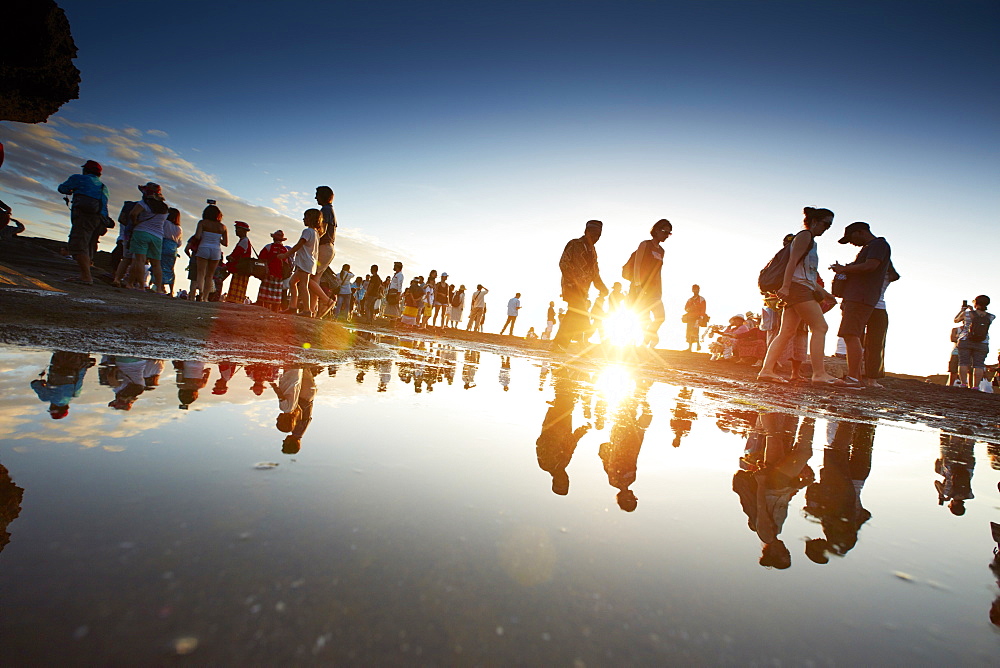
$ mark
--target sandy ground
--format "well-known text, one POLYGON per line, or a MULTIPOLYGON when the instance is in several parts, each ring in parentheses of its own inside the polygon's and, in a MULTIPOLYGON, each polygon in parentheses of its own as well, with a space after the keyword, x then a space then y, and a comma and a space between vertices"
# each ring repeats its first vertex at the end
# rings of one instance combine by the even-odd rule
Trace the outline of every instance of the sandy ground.
MULTIPOLYGON (((42 239, 17 239, 0 245, 0 344, 173 359, 323 361, 394 356, 393 348, 379 346, 339 323, 275 314, 256 307, 213 303, 194 303, 116 288, 97 280, 92 287, 69 284, 62 279, 75 275, 75 263, 59 254, 60 243, 42 239)), ((406 336, 460 342, 468 347, 588 365, 610 358, 639 367, 649 378, 702 389, 748 409, 775 408, 868 421, 881 419, 922 425, 1000 443, 1000 396, 945 387, 927 379, 895 374, 883 380, 884 390, 849 391, 799 384, 777 386, 756 381, 754 368, 729 362, 710 362, 707 355, 660 349, 642 358, 620 357, 620 351, 596 351, 570 359, 549 353, 548 343, 492 334, 473 334, 460 329, 413 333, 406 336)), ((843 373, 843 361, 831 358, 827 367, 838 376, 843 373)), ((364 326, 364 330, 392 334, 391 329, 364 326)), ((107 259, 99 256, 98 266, 107 259)))

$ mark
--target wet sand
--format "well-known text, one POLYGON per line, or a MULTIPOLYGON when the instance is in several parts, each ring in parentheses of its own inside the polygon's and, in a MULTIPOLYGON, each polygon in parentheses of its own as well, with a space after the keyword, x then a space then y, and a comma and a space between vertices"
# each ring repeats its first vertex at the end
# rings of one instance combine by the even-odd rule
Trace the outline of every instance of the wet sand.
MULTIPOLYGON (((394 334, 414 338, 439 338, 461 341, 483 349, 585 365, 608 361, 636 365, 651 378, 701 388, 749 408, 776 408, 861 421, 888 420, 917 424, 1000 443, 1000 396, 949 388, 912 375, 890 374, 881 390, 851 391, 800 384, 777 386, 755 381, 756 369, 727 361, 713 362, 704 354, 659 349, 638 359, 615 350, 596 349, 569 358, 549 352, 548 343, 492 334, 474 334, 463 330, 395 331, 382 327, 358 327, 277 314, 252 306, 215 303, 194 303, 112 287, 98 280, 92 287, 65 283, 63 279, 75 275, 75 263, 57 253, 61 243, 42 239, 20 239, 0 245, 0 342, 38 348, 101 352, 182 359, 257 361, 266 360, 330 361, 391 355, 366 333, 394 334)), ((830 357, 829 371, 842 376, 844 362, 830 357)))

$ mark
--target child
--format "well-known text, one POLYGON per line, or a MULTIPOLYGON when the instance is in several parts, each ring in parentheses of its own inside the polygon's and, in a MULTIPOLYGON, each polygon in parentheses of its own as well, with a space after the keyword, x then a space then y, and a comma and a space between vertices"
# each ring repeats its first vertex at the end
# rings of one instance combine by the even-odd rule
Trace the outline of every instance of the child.
POLYGON ((317 270, 317 262, 319 238, 324 232, 320 209, 309 209, 304 212, 303 221, 305 227, 298 242, 285 253, 278 256, 283 259, 292 258, 293 273, 291 280, 289 306, 285 313, 296 314, 321 318, 329 312, 335 302, 321 293, 317 295, 318 301, 317 312, 310 311, 310 291, 312 284, 311 278, 317 270))

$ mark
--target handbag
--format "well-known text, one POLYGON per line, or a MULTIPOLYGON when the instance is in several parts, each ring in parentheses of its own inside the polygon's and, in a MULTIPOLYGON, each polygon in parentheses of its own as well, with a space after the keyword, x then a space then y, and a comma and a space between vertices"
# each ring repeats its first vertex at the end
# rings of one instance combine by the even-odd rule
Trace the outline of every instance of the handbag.
POLYGON ((248 242, 249 251, 251 255, 236 259, 234 274, 242 276, 252 276, 259 279, 266 277, 268 273, 267 263, 259 259, 256 254, 251 243, 248 242))

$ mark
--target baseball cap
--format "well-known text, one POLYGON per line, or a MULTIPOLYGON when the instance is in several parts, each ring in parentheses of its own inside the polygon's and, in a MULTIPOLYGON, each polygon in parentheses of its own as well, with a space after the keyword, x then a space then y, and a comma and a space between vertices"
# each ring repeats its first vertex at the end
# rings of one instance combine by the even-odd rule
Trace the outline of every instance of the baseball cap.
POLYGON ((854 222, 846 226, 843 237, 837 242, 841 244, 846 244, 850 243, 849 237, 857 231, 861 230, 870 231, 868 223, 858 221, 860 222, 854 222))
POLYGON ((89 171, 93 171, 100 175, 103 170, 101 164, 93 160, 87 160, 81 167, 85 170, 89 171))

